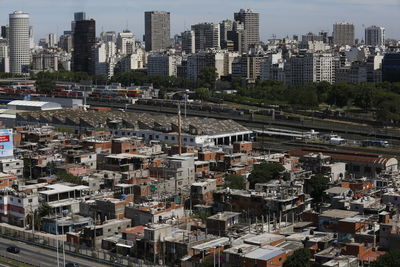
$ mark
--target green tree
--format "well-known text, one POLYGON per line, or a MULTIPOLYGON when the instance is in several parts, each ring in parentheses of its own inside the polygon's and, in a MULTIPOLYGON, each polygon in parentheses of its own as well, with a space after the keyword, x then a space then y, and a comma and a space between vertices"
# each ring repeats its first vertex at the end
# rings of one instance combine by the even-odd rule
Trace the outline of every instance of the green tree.
POLYGON ((206 87, 210 89, 214 89, 215 87, 215 83, 217 79, 218 76, 216 71, 217 71, 215 67, 205 67, 201 69, 199 74, 198 76, 198 80, 200 87, 206 87))
POLYGON ((255 184, 258 183, 265 183, 271 180, 276 179, 280 177, 281 171, 282 173, 285 169, 281 164, 274 162, 270 163, 262 163, 258 165, 255 166, 248 179, 250 183, 251 188, 254 188, 255 184))
POLYGON ((230 174, 225 177, 225 187, 229 187, 231 189, 236 189, 241 190, 246 189, 245 183, 243 177, 239 175, 235 174, 230 174))
POLYGON ((293 255, 289 256, 285 262, 284 261, 283 267, 311 267, 310 259, 312 255, 309 249, 304 248, 302 249, 296 250, 293 255))
POLYGON ((400 250, 392 250, 387 253, 378 257, 376 261, 371 263, 371 267, 396 267, 400 266, 400 250))
POLYGON ((55 86, 55 82, 52 79, 48 78, 43 78, 36 80, 36 85, 39 92, 42 92, 47 94, 52 92, 53 89, 54 91, 56 84, 55 86))
POLYGON ((203 87, 201 88, 197 88, 195 92, 195 96, 196 98, 201 100, 204 101, 208 100, 211 96, 211 93, 209 89, 207 88, 203 88, 203 87))
POLYGON ((69 173, 64 170, 63 171, 59 171, 56 175, 60 181, 66 182, 78 185, 82 184, 82 180, 80 178, 69 173))
POLYGON ((314 201, 318 203, 322 202, 323 198, 324 191, 329 187, 328 185, 330 180, 329 179, 329 178, 321 174, 317 174, 317 175, 312 176, 309 183, 312 189, 310 194, 314 201))
POLYGON ((38 214, 40 217, 44 217, 50 214, 51 210, 51 208, 48 203, 44 202, 43 204, 42 202, 38 208, 38 214))

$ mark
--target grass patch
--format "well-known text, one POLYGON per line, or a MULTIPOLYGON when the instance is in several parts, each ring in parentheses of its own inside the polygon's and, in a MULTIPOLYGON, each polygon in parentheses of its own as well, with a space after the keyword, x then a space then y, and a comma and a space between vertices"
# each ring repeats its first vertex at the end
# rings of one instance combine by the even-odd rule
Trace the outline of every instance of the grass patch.
POLYGON ((26 264, 12 259, 1 256, 0 257, 0 263, 9 264, 11 266, 26 267, 30 267, 34 265, 32 265, 26 264))

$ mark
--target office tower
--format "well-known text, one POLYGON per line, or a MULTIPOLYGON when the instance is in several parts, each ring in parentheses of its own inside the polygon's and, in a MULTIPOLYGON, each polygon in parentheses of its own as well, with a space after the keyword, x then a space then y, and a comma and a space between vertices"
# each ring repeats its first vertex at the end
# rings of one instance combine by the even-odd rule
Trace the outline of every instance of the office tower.
POLYGON ((228 31, 227 36, 228 40, 232 42, 232 46, 231 50, 228 43, 227 47, 223 47, 229 50, 236 51, 242 54, 248 52, 248 47, 246 39, 246 33, 245 35, 244 24, 241 22, 236 21, 233 23, 233 27, 232 31, 228 31))
POLYGON ((212 48, 219 49, 220 47, 220 29, 219 24, 209 23, 199 23, 201 24, 192 25, 191 28, 195 35, 195 50, 198 51, 203 51, 212 48))
POLYGON ((170 36, 170 13, 163 11, 149 11, 145 13, 145 45, 146 51, 152 51, 163 50, 169 48, 171 43, 170 36))
POLYGON ((182 61, 182 57, 173 55, 163 54, 153 54, 148 56, 148 64, 147 62, 148 75, 171 76, 177 76, 177 66, 180 65, 181 61, 182 61))
POLYGON ((395 82, 400 82, 400 53, 387 53, 386 55, 385 53, 382 63, 382 81, 395 82))
POLYGON ((259 24, 259 13, 253 12, 252 10, 246 9, 248 10, 241 9, 238 13, 234 13, 234 20, 243 23, 244 27, 245 35, 245 42, 244 46, 247 51, 251 46, 252 46, 256 45, 260 43, 259 24))
POLYGON ((74 32, 75 26, 77 21, 87 20, 86 19, 86 13, 84 12, 75 12, 74 15, 74 19, 71 23, 71 31, 74 32))
POLYGON ((53 48, 57 46, 57 40, 56 42, 57 37, 56 34, 52 33, 51 32, 48 36, 48 46, 49 48, 53 48))
POLYGON ((338 46, 347 45, 351 46, 355 44, 355 28, 353 24, 345 22, 340 22, 342 23, 337 23, 333 25, 333 41, 335 45, 340 45, 338 46))
POLYGON ((3 38, 0 38, 0 72, 6 72, 6 73, 10 72, 10 68, 9 55, 8 51, 9 49, 8 44, 8 40, 3 38))
POLYGON ((220 23, 220 37, 221 46, 222 48, 224 42, 225 44, 228 40, 228 32, 233 30, 233 26, 234 22, 231 20, 225 20, 220 23))
POLYGON ((117 42, 117 49, 119 54, 122 55, 127 55, 132 54, 135 50, 135 38, 134 34, 130 31, 129 30, 125 30, 121 33, 118 33, 117 42))
POLYGON ((25 13, 21 11, 16 11, 9 15, 9 38, 10 60, 10 72, 15 74, 28 73, 29 71, 30 58, 29 35, 30 30, 29 27, 29 14, 25 13))
POLYGON ((73 71, 78 72, 86 72, 93 75, 94 69, 92 54, 92 49, 96 42, 96 31, 95 20, 91 19, 92 20, 84 20, 76 21, 75 30, 73 36, 73 45, 74 49, 73 54, 73 71))
POLYGON ((59 43, 59 47, 65 51, 69 53, 73 52, 72 51, 73 44, 72 41, 72 35, 70 34, 64 34, 60 36, 59 43))
POLYGON ((186 31, 181 34, 182 42, 182 49, 186 54, 190 54, 195 53, 195 32, 193 31, 186 31))
POLYGON ((385 29, 382 27, 375 26, 371 26, 365 29, 365 44, 371 46, 384 46, 385 38, 385 29))
POLYGON ((1 26, 1 37, 5 39, 8 39, 9 35, 9 26, 7 25, 3 26, 1 26))

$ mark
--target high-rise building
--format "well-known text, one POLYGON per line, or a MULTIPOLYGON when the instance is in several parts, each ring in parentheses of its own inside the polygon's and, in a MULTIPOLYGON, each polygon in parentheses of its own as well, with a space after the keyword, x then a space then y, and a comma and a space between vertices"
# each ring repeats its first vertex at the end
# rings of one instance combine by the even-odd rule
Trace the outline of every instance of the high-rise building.
POLYGON ((0 39, 0 72, 6 72, 6 73, 10 72, 10 67, 9 56, 8 49, 9 51, 8 43, 7 39, 1 38, 0 39))
POLYGON ((199 23, 201 24, 192 25, 191 28, 195 35, 195 50, 198 51, 203 51, 212 48, 219 49, 220 47, 220 29, 219 24, 209 23, 199 23))
POLYGON ((221 47, 224 45, 222 44, 228 41, 228 32, 233 30, 233 26, 234 22, 231 20, 223 20, 220 24, 220 37, 221 47))
POLYGON ((247 10, 241 9, 238 13, 234 13, 234 20, 243 23, 246 37, 245 39, 246 43, 244 45, 245 49, 247 50, 252 46, 256 45, 260 43, 259 24, 259 13, 253 12, 252 10, 248 9, 247 10))
POLYGON ((48 47, 51 48, 56 47, 57 45, 57 35, 54 33, 50 33, 48 36, 48 47))
POLYGON ((382 27, 375 26, 371 26, 365 29, 365 44, 371 46, 384 46, 385 38, 385 29, 382 27))
POLYGON ((255 82, 256 79, 260 78, 261 72, 261 64, 264 59, 265 58, 261 55, 255 55, 245 54, 241 56, 236 58, 232 64, 232 77, 237 78, 245 79, 250 82, 255 82))
POLYGON ((387 53, 386 55, 385 53, 382 63, 382 81, 395 82, 400 82, 400 53, 387 53))
POLYGON ((76 23, 78 21, 86 20, 86 13, 84 12, 75 12, 74 15, 74 19, 71 23, 71 31, 74 32, 76 23))
POLYGON ((105 32, 102 32, 100 35, 101 40, 105 42, 111 42, 116 43, 117 37, 116 32, 114 31, 109 31, 105 32))
POLYGON ((127 55, 132 54, 135 50, 135 38, 134 34, 130 31, 129 30, 125 30, 121 33, 118 33, 117 42, 117 49, 119 54, 123 55, 127 55))
POLYGON ((177 76, 177 66, 181 63, 182 59, 182 57, 174 55, 162 54, 153 54, 148 56, 148 61, 147 65, 148 71, 148 75, 171 76, 177 76))
POLYGON ((86 72, 90 74, 94 74, 94 62, 92 56, 92 49, 96 42, 96 31, 95 20, 91 19, 92 20, 84 20, 76 21, 75 30, 73 36, 73 45, 74 49, 73 54, 73 71, 78 72, 86 72))
POLYGON ((285 80, 288 85, 292 86, 301 85, 309 83, 327 81, 325 82, 334 83, 335 81, 335 69, 334 58, 332 54, 328 53, 309 53, 302 55, 292 56, 285 65, 285 80))
POLYGON ((340 45, 338 46, 347 45, 351 46, 355 44, 355 29, 354 24, 349 23, 345 22, 340 22, 342 23, 335 23, 333 26, 333 41, 335 45, 340 45))
POLYGON ((61 35, 59 41, 59 47, 65 51, 69 53, 73 52, 72 51, 72 45, 73 47, 72 39, 72 35, 70 34, 63 34, 65 35, 61 35))
POLYGON ((29 72, 30 56, 29 31, 30 33, 29 24, 29 14, 21 11, 15 11, 9 15, 9 37, 10 59, 10 72, 16 74, 27 73, 29 72))
POLYGON ((114 42, 100 42, 100 43, 96 45, 93 49, 94 70, 94 74, 97 75, 104 75, 110 78, 114 75, 114 70, 116 63, 116 46, 114 42))
POLYGON ((187 60, 187 78, 191 80, 197 80, 199 75, 204 67, 215 67, 218 78, 223 75, 224 71, 225 62, 224 57, 224 53, 217 51, 200 51, 200 52, 190 55, 187 60))
POLYGON ((195 32, 193 31, 186 31, 181 34, 182 42, 182 49, 185 53, 190 54, 196 53, 195 52, 195 32))
POLYGON ((9 26, 7 25, 3 25, 5 26, 1 26, 1 37, 5 39, 8 39, 9 37, 9 26))
MULTIPOLYGON (((232 42, 233 46, 232 50, 238 52, 242 54, 247 53, 249 49, 246 39, 247 35, 245 34, 244 25, 242 22, 236 21, 233 23, 233 27, 232 31, 228 31, 227 36, 228 40, 232 42)), ((228 44, 227 45, 226 49, 229 49, 228 44)))
POLYGON ((170 13, 163 11, 149 11, 145 13, 145 45, 146 51, 152 51, 163 50, 169 48, 171 44, 170 35, 170 13))

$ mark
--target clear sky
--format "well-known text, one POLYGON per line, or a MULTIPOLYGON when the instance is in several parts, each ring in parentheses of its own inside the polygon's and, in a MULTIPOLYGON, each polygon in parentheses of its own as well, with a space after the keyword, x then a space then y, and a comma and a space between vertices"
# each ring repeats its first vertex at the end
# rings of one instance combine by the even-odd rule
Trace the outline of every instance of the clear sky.
POLYGON ((172 35, 180 32, 196 23, 203 22, 219 22, 226 18, 233 19, 233 13, 241 8, 249 8, 260 13, 260 23, 261 39, 264 41, 271 38, 274 33, 278 37, 291 36, 295 34, 301 35, 311 31, 316 33, 321 30, 332 31, 333 22, 348 21, 356 24, 357 38, 363 38, 363 26, 378 25, 386 28, 386 37, 400 39, 400 0, 139 0, 0 0, 0 25, 8 24, 8 14, 15 10, 22 10, 30 14, 36 40, 48 34, 56 32, 59 36, 62 31, 70 29, 70 22, 73 18, 73 13, 79 11, 86 11, 87 17, 96 19, 97 32, 110 30, 121 31, 127 27, 140 39, 144 31, 144 11, 153 10, 163 10, 171 12, 171 19, 172 35))

